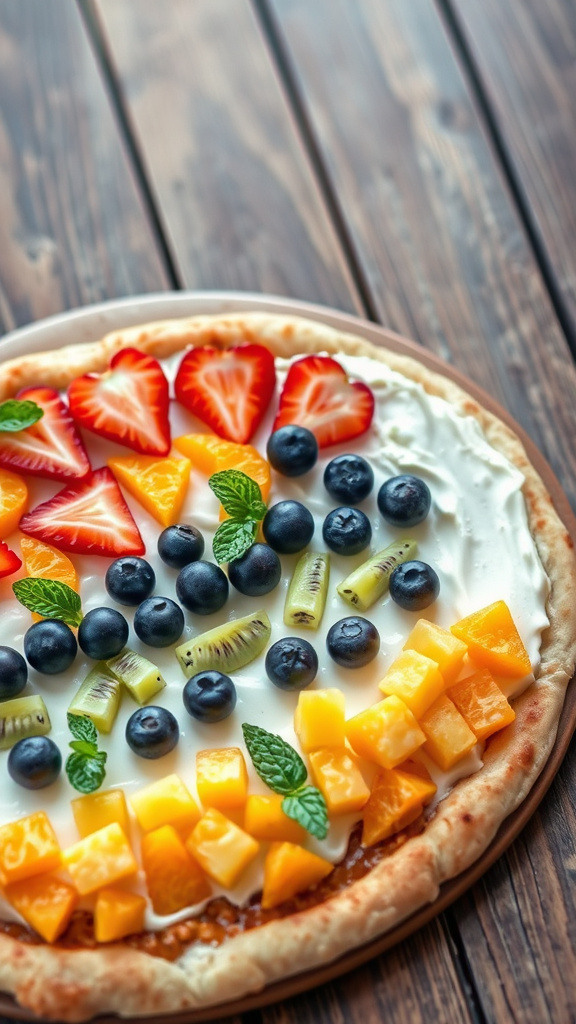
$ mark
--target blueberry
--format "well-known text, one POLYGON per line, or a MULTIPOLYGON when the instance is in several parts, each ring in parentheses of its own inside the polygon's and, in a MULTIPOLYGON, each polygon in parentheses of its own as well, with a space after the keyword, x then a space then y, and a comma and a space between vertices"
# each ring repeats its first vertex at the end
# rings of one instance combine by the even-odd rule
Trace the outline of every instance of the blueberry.
POLYGON ((243 594, 249 596, 262 596, 273 590, 279 583, 281 576, 281 565, 277 555, 269 545, 257 543, 251 546, 245 554, 229 563, 228 570, 229 579, 233 586, 243 594))
POLYGON ((324 485, 332 498, 341 503, 348 505, 355 505, 364 499, 371 493, 374 483, 374 473, 369 463, 361 456, 354 454, 343 454, 331 460, 326 467, 323 479, 324 485))
POLYGON ((178 575, 176 582, 176 595, 183 606, 192 612, 201 615, 208 615, 218 611, 224 606, 228 597, 229 589, 228 579, 222 569, 215 564, 200 560, 191 563, 183 567, 178 575))
POLYGON ((235 708, 237 699, 236 688, 230 677, 218 671, 213 670, 200 672, 188 680, 183 691, 183 699, 186 710, 193 718, 206 723, 213 723, 221 721, 229 716, 235 708))
POLYGON ((115 560, 109 567, 106 573, 105 580, 106 589, 110 597, 118 603, 127 606, 136 606, 151 595, 154 589, 156 580, 154 571, 151 566, 145 559, 135 556, 125 556, 115 560))
POLYGON ((308 641, 295 637, 284 637, 271 646, 267 653, 265 663, 265 670, 272 683, 279 688, 288 691, 295 691, 304 689, 315 679, 318 669, 318 657, 314 648, 308 641))
POLYGON ((185 566, 202 558, 205 546, 204 538, 198 529, 188 524, 171 525, 161 533, 158 539, 158 550, 160 557, 164 563, 173 568, 181 569, 185 566))
POLYGON ((7 646, 0 646, 0 701, 18 696, 26 686, 28 675, 28 668, 25 660, 19 652, 7 646))
POLYGON ((370 543, 372 532, 371 524, 365 513, 358 509, 350 507, 341 507, 332 511, 326 516, 323 526, 323 538, 328 547, 338 554, 349 556, 359 553, 370 543))
POLYGON ((336 663, 346 668, 353 669, 362 667, 374 659, 379 652, 380 644, 380 638, 377 628, 368 620, 359 616, 351 616, 342 619, 335 623, 329 630, 326 641, 329 654, 336 663))
POLYGON ((437 599, 440 589, 440 582, 438 576, 432 567, 426 563, 418 560, 411 560, 400 565, 391 573, 389 588, 392 599, 403 609, 411 611, 418 611, 426 608, 437 599))
POLYGON ((10 750, 7 764, 8 772, 13 780, 21 786, 27 789, 33 790, 47 787, 57 780, 62 766, 62 757, 59 749, 49 737, 43 736, 34 736, 19 740, 10 750))
POLYGON ((318 456, 318 443, 314 434, 308 429, 295 425, 288 425, 280 428, 270 435, 267 445, 267 457, 272 466, 283 475, 289 477, 294 477, 302 475, 310 470, 316 463, 318 456))
POLYGON ((378 493, 377 500, 379 510, 385 520, 392 525, 400 527, 412 527, 423 521, 429 513, 431 502, 431 493, 426 483, 420 478, 411 475, 404 474, 389 479, 383 483, 378 493))
POLYGON ((176 642, 180 637, 184 628, 184 616, 182 610, 177 603, 166 597, 155 596, 149 598, 140 604, 134 616, 134 629, 140 640, 150 646, 155 647, 166 647, 176 642))
POLYGON ((179 739, 179 727, 175 716, 167 709, 157 706, 147 706, 139 709, 132 714, 126 725, 126 741, 133 752, 139 756, 148 759, 157 759, 171 752, 177 744, 179 739))
POLYGON ((89 657, 98 660, 106 660, 115 656, 124 648, 128 640, 129 630, 128 622, 122 614, 115 609, 107 607, 98 607, 88 612, 83 618, 78 630, 78 643, 83 652, 89 657))
POLYGON ((29 628, 24 637, 24 651, 29 664, 38 671, 44 674, 52 675, 59 674, 67 670, 73 662, 77 653, 77 642, 73 632, 67 624, 59 620, 46 619, 36 623, 29 628))
POLYGON ((268 544, 277 552, 281 554, 292 554, 301 551, 310 541, 314 532, 314 519, 309 510, 299 502, 291 500, 284 500, 270 507, 264 518, 262 525, 263 534, 268 544))

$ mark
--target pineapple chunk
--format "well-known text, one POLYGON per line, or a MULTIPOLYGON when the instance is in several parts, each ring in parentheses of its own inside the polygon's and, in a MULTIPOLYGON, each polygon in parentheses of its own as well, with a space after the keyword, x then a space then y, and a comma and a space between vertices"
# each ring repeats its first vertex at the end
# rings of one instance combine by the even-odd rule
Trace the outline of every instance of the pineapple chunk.
POLYGON ((297 822, 287 816, 282 809, 283 796, 278 794, 262 795, 249 795, 245 807, 244 829, 258 841, 284 841, 296 843, 304 843, 307 833, 297 822))
POLYGON ((381 681, 379 687, 384 694, 388 696, 394 694, 402 699, 412 712, 416 718, 420 717, 444 690, 444 680, 439 670, 438 663, 426 656, 414 650, 404 650, 394 661, 381 681))
POLYGON ((466 617, 451 627, 452 633, 468 645, 469 654, 479 666, 506 677, 523 677, 530 674, 532 670, 528 654, 520 637, 509 609, 505 602, 500 600, 466 617))
POLYGON ((79 834, 83 838, 113 822, 117 822, 126 834, 129 835, 129 820, 125 796, 122 790, 118 789, 92 793, 73 799, 71 805, 74 817, 79 834))
POLYGON ((232 888, 242 873, 258 852, 259 844, 256 840, 214 808, 210 808, 194 829, 186 844, 187 849, 198 861, 207 874, 225 888, 232 888))
POLYGON ((426 737, 426 742, 423 749, 443 771, 447 771, 476 745, 476 737, 455 705, 446 695, 442 695, 428 710, 420 720, 420 725, 426 737))
POLYGON ((405 643, 403 649, 415 651, 436 662, 444 680, 446 686, 450 686, 457 678, 467 651, 467 645, 450 632, 425 619, 420 619, 414 626, 405 643))
POLYGON ((96 941, 101 943, 114 941, 118 941, 128 935, 139 933, 143 930, 146 905, 145 897, 119 889, 107 888, 99 891, 96 898, 94 913, 94 932, 96 941))
POLYGON ((78 894, 75 888, 54 875, 47 873, 12 883, 6 887, 5 894, 9 902, 31 927, 48 943, 52 943, 65 931, 78 901, 78 894))
POLYGON ((313 751, 310 755, 310 764, 314 782, 325 798, 329 813, 335 815, 360 811, 369 798, 370 791, 360 771, 357 761, 346 748, 326 748, 313 751))
POLYGON ((301 847, 288 842, 272 843, 265 860, 262 905, 263 909, 270 909, 290 899, 298 893, 318 883, 333 871, 333 864, 301 847))
POLYGON ((29 878, 60 867, 60 847, 48 817, 42 810, 0 828, 0 882, 7 884, 29 878))
POLYGON ((195 858, 191 855, 173 826, 165 825, 144 835, 142 839, 142 862, 146 878, 148 891, 154 911, 158 915, 168 915, 190 906, 194 906, 210 896, 211 890, 209 883, 195 858))
POLYGON ((345 738, 345 697, 339 689, 319 689, 310 691, 306 690, 300 691, 294 717, 294 729, 303 751, 308 752, 319 747, 343 747, 345 738))
POLYGON ((246 801, 248 784, 248 776, 244 757, 241 750, 236 747, 201 750, 196 755, 197 786, 198 794, 203 806, 226 810, 243 807, 246 801))
POLYGON ((201 815, 196 802, 183 782, 177 774, 171 774, 130 795, 130 802, 141 828, 147 833, 169 823, 178 830, 188 834, 200 818, 201 815))
POLYGON ((364 808, 362 844, 370 847, 404 828, 420 814, 424 803, 429 801, 435 794, 437 788, 431 780, 396 769, 390 770, 385 769, 378 772, 373 785, 369 800, 364 808))
POLYGON ((391 695, 352 718, 346 723, 346 733, 348 741, 357 754, 385 768, 393 768, 403 761, 424 744, 426 737, 409 708, 398 696, 391 695))
POLYGON ((116 821, 80 840, 75 844, 62 852, 62 862, 68 870, 76 887, 81 895, 89 894, 120 879, 134 874, 137 870, 138 866, 127 838, 120 825, 116 821))
POLYGON ((485 739, 515 720, 515 712, 487 669, 481 670, 460 681, 451 688, 448 694, 478 739, 485 739))

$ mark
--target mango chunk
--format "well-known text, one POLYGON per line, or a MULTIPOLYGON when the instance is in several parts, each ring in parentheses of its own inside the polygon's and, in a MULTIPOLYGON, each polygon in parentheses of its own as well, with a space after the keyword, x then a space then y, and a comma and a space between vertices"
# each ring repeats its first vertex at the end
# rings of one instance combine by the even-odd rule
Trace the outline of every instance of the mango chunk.
POLYGON ((350 745, 357 754, 385 768, 393 768, 406 759, 425 743, 426 737, 413 714, 404 702, 397 696, 391 695, 357 715, 346 723, 346 736, 350 745))
POLYGON ((262 905, 264 909, 270 909, 290 899, 298 893, 317 884, 333 870, 333 864, 301 847, 288 842, 271 843, 265 860, 262 905))
POLYGON ((78 893, 74 887, 52 874, 46 873, 12 883, 6 887, 5 894, 9 902, 31 927, 48 943, 52 943, 66 930, 73 912, 78 902, 78 893))
POLYGON ((68 870, 79 893, 83 896, 137 872, 138 866, 125 833, 117 822, 112 823, 90 834, 62 852, 62 862, 68 870))
POLYGON ((426 742, 423 749, 442 770, 446 771, 453 767, 477 742, 476 737, 453 702, 448 696, 442 695, 428 710, 421 718, 419 723, 426 737, 426 742))
POLYGON ((61 851, 55 833, 45 812, 39 811, 0 828, 0 881, 4 884, 15 882, 56 869, 60 866, 61 851))
POLYGON ((361 810, 369 798, 370 790, 365 781, 355 758, 346 748, 326 748, 317 750, 310 753, 311 770, 314 782, 325 798, 329 813, 333 815, 351 813, 361 810))
POLYGON ((173 826, 165 825, 144 835, 141 848, 143 868, 146 876, 147 888, 155 913, 162 916, 171 914, 189 906, 194 906, 210 896, 211 887, 196 859, 191 854, 173 826))
POLYGON ((516 627, 509 609, 505 602, 500 600, 464 618, 452 626, 451 630, 454 635, 467 644, 470 655, 479 666, 507 677, 522 677, 531 673, 532 669, 528 654, 516 627))
POLYGON ((304 690, 300 691, 294 717, 294 729, 303 751, 307 752, 322 747, 343 747, 345 738, 345 696, 339 689, 331 689, 304 690))
POLYGON ((211 435, 201 434, 189 434, 174 439, 174 446, 191 461, 195 468, 209 476, 216 472, 232 468, 245 473, 259 485, 263 500, 267 501, 271 484, 271 474, 270 465, 252 445, 232 442, 211 435))
POLYGON ((425 803, 432 799, 437 788, 431 780, 396 769, 379 771, 375 779, 369 799, 364 808, 362 844, 370 847, 404 828, 419 816, 425 803))
POLYGON ((426 656, 414 650, 404 650, 394 661, 379 684, 380 690, 386 695, 395 695, 401 698, 410 709, 416 718, 419 718, 444 690, 444 680, 439 670, 438 663, 426 656))
POLYGON ((177 774, 172 774, 148 785, 130 796, 130 803, 136 815, 139 824, 143 831, 148 832, 168 824, 172 825, 179 831, 188 834, 200 818, 201 814, 196 802, 183 782, 177 774))
POLYGON ((450 686, 457 678, 462 666, 463 660, 467 652, 466 644, 449 631, 425 619, 419 619, 413 628, 404 645, 403 650, 413 650, 437 663, 446 686, 450 686))
POLYGON ((485 739, 514 721, 515 713, 513 709, 488 670, 480 670, 455 684, 450 690, 448 695, 478 739, 485 739))
POLYGON ((225 888, 232 888, 242 873, 258 852, 259 844, 255 839, 215 808, 210 808, 196 826, 186 843, 187 849, 198 861, 208 875, 225 888))
POLYGON ((108 465, 117 479, 163 527, 168 527, 178 521, 188 486, 191 466, 189 459, 138 455, 109 458, 108 465))
POLYGON ((138 894, 114 888, 106 888, 99 891, 97 895, 94 910, 94 932, 96 941, 101 943, 117 941, 129 935, 143 931, 146 906, 146 899, 138 894))
POLYGON ((259 841, 286 841, 296 843, 304 843, 307 833, 297 822, 287 816, 282 809, 283 796, 278 794, 262 795, 257 794, 248 796, 245 809, 244 826, 245 831, 259 841))
POLYGON ((246 801, 248 785, 248 776, 244 757, 242 751, 236 747, 203 750, 196 753, 196 781, 199 798, 205 808, 210 807, 225 810, 243 807, 246 801))
POLYGON ((76 825, 79 833, 82 838, 114 822, 118 823, 126 834, 129 835, 129 819, 125 796, 123 791, 119 789, 113 789, 93 793, 81 796, 72 800, 71 805, 76 825))

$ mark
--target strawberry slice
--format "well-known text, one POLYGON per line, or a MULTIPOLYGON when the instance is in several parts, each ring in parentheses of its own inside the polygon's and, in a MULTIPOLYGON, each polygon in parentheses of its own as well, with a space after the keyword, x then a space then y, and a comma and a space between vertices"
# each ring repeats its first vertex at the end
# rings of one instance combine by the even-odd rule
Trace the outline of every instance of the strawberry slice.
POLYGON ((301 358, 293 363, 288 373, 280 399, 279 410, 272 430, 292 424, 308 428, 315 434, 320 448, 347 441, 358 436, 367 430, 371 423, 374 411, 374 397, 370 388, 362 382, 350 382, 343 367, 331 357, 312 355, 301 358))
POLYGON ((8 548, 7 544, 0 540, 0 578, 11 575, 19 569, 22 564, 22 561, 15 552, 8 548))
POLYGON ((175 391, 177 399, 201 420, 213 429, 218 436, 234 442, 245 444, 252 438, 266 411, 275 388, 275 369, 273 356, 269 350, 259 344, 247 344, 222 351, 207 347, 196 348, 187 353, 181 363, 175 381, 175 391))
POLYGON ((166 456, 171 448, 169 417, 169 392, 167 380, 157 360, 133 348, 127 348, 116 353, 111 360, 109 370, 99 375, 89 374, 75 379, 69 386, 68 395, 72 415, 81 426, 110 440, 118 442, 143 454, 166 456))
POLYGON ((22 532, 66 551, 115 557, 129 554, 140 555, 145 552, 145 547, 135 522, 112 473, 106 466, 95 471, 88 480, 75 487, 67 487, 22 517, 19 525, 22 532))
POLYGON ((20 391, 15 398, 34 402, 43 409, 44 414, 36 423, 24 430, 0 434, 0 467, 15 468, 26 474, 64 481, 84 478, 91 470, 89 459, 70 413, 57 391, 43 387, 30 387, 20 391))

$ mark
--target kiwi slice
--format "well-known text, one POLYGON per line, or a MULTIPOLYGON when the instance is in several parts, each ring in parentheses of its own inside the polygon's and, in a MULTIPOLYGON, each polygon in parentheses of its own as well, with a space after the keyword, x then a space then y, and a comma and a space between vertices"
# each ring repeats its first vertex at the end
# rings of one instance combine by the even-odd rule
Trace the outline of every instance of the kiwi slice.
POLYGON ((317 629, 320 625, 326 602, 330 571, 330 556, 326 553, 305 552, 297 563, 289 586, 284 609, 284 625, 312 629, 317 629))
POLYGON ((414 558, 417 552, 417 542, 409 539, 404 539, 393 543, 364 562, 337 586, 337 592, 351 605, 361 611, 366 611, 388 590, 391 573, 399 565, 414 558))
POLYGON ((167 685, 157 666, 141 655, 126 647, 120 654, 106 661, 106 665, 112 674, 118 678, 128 691, 131 697, 142 706, 167 685))
POLYGON ((51 729, 51 724, 47 709, 41 695, 31 695, 0 702, 0 749, 7 749, 23 738, 46 735, 51 729))
POLYGON ((89 717, 100 732, 109 733, 115 719, 119 706, 121 695, 121 685, 119 679, 110 670, 104 661, 99 661, 91 670, 85 678, 68 708, 70 714, 89 717))
POLYGON ((250 663, 263 651, 271 635, 271 623, 264 609, 253 614, 231 621, 190 639, 176 648, 176 655, 185 674, 189 677, 201 671, 217 670, 226 673, 232 672, 250 663))

